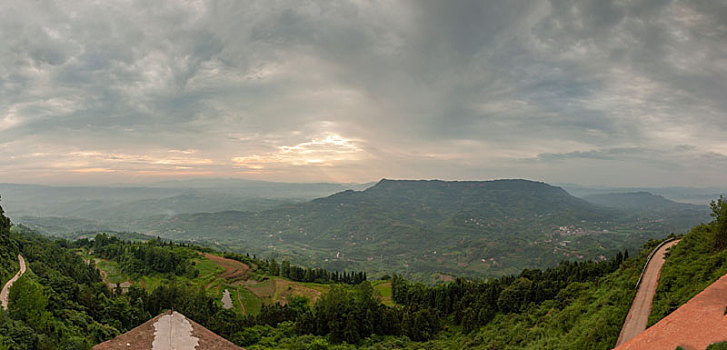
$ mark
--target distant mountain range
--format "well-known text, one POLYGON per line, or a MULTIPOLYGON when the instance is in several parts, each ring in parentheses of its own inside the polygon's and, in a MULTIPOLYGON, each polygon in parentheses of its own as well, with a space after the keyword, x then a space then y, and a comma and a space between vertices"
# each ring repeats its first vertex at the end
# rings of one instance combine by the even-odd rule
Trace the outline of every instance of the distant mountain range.
POLYGON ((649 210, 637 213, 623 205, 595 203, 574 197, 561 188, 538 182, 522 180, 470 181, 416 181, 386 179, 363 191, 349 190, 308 202, 286 205, 258 212, 227 211, 215 213, 185 214, 136 222, 148 234, 177 239, 195 239, 255 253, 291 258, 300 263, 331 268, 359 268, 375 273, 402 272, 423 280, 457 274, 476 276, 512 273, 526 267, 551 266, 564 259, 592 259, 607 256, 625 248, 638 249, 641 242, 651 237, 662 237, 673 231, 686 230, 694 224, 707 219, 704 208, 673 220, 669 216, 673 211, 653 212, 649 210))
POLYGON ((706 209, 704 205, 699 205, 677 202, 667 199, 660 195, 657 195, 644 191, 638 192, 618 193, 596 194, 590 195, 583 197, 586 201, 600 206, 630 210, 635 210, 643 212, 666 211, 693 210, 702 212, 706 209))
POLYGON ((576 197, 583 198, 593 195, 644 192, 662 196, 670 200, 682 203, 687 203, 701 205, 706 205, 711 201, 717 199, 721 195, 727 195, 727 188, 707 187, 609 187, 587 186, 572 184, 557 184, 576 197))
MULTIPOLYGON (((288 259, 309 266, 319 266, 331 269, 355 269, 369 271, 373 276, 394 272, 404 273, 412 278, 427 281, 445 280, 451 275, 487 276, 515 273, 524 268, 553 266, 563 259, 601 259, 623 249, 637 250, 647 238, 660 238, 671 232, 681 232, 700 222, 708 220, 707 207, 678 203, 647 193, 627 193, 588 196, 584 199, 574 197, 562 188, 528 180, 461 181, 418 181, 385 179, 364 190, 348 189, 313 200, 247 199, 223 200, 230 194, 241 193, 242 189, 230 189, 226 195, 218 190, 173 195, 165 198, 139 198, 93 211, 88 209, 76 218, 21 217, 19 221, 40 230, 57 234, 70 231, 87 231, 96 223, 99 229, 134 231, 170 239, 191 240, 217 247, 288 259), (100 218, 110 210, 112 219, 100 218), (166 211, 183 213, 170 215, 166 211)), ((299 193, 321 192, 336 188, 331 185, 315 184, 311 187, 300 186, 299 193)), ((167 188, 156 187, 144 194, 159 196, 154 191, 169 193, 167 188)), ((120 189, 114 189, 126 196, 134 197, 120 189)), ((285 192, 279 188, 271 192, 280 194, 285 192)), ((298 187, 291 185, 289 195, 298 187)))
POLYGON ((309 200, 349 189, 363 189, 371 184, 297 183, 281 183, 260 181, 229 179, 207 179, 203 180, 169 181, 137 186, 122 185, 101 187, 87 186, 52 186, 17 184, 0 184, 0 195, 9 215, 15 218, 26 216, 41 217, 67 217, 96 220, 106 223, 111 222, 117 223, 157 215, 172 215, 184 213, 213 212, 231 210, 257 211, 274 207, 284 203, 309 200))

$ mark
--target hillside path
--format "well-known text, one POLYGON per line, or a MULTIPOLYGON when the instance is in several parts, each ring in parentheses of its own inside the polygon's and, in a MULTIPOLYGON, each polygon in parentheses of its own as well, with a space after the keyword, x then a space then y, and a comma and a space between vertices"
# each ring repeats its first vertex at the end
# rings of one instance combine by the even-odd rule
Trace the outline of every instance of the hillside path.
POLYGON ((648 319, 651 312, 653 297, 656 290, 661 269, 665 261, 665 254, 668 249, 680 241, 676 240, 667 243, 662 246, 654 253, 645 270, 638 290, 623 326, 620 335, 616 344, 617 347, 635 337, 644 331, 648 323, 648 319))
POLYGON ((238 303, 239 303, 242 314, 243 315, 247 314, 243 303, 241 299, 239 289, 237 295, 238 303))
POLYGON ((26 266, 24 258, 20 255, 18 255, 19 264, 21 269, 5 284, 0 293, 0 299, 1 305, 4 310, 8 310, 9 296, 9 290, 13 283, 19 278, 26 272, 26 266))
POLYGON ((727 275, 725 275, 712 284, 685 304, 648 329, 629 341, 616 348, 616 350, 665 349, 674 349, 679 346, 686 350, 703 350, 710 344, 727 341, 727 316, 724 312, 727 301, 727 275))

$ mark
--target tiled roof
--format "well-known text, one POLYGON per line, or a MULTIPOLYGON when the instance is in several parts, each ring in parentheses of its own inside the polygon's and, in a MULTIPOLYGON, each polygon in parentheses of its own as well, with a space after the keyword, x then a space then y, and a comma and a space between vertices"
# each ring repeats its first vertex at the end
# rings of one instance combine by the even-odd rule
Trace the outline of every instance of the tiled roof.
POLYGON ((151 350, 206 350, 210 349, 231 350, 238 350, 243 349, 225 339, 179 313, 174 311, 167 311, 126 333, 120 335, 113 339, 94 346, 93 350, 116 350, 120 349, 151 350))

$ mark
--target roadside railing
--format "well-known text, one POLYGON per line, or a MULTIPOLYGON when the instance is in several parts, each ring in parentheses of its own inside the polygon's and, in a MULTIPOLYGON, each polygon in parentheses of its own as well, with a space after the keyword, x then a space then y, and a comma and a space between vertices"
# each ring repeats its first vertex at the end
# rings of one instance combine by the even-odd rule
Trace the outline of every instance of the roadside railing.
POLYGON ((670 238, 663 241, 659 244, 652 250, 647 258, 638 280, 635 286, 636 289, 638 289, 641 281, 650 261, 655 253, 664 245, 669 242, 670 242, 676 239, 674 238, 670 238))

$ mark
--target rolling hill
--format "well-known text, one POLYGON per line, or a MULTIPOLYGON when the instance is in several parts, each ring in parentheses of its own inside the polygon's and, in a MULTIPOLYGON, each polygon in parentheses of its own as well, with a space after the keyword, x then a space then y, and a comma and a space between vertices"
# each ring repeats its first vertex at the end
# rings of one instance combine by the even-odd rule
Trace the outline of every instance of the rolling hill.
POLYGON ((236 249, 291 259, 299 263, 335 269, 349 268, 362 269, 380 274, 393 272, 404 273, 413 278, 433 282, 451 275, 485 276, 513 273, 523 268, 555 266, 562 259, 584 260, 602 258, 625 248, 636 249, 645 239, 664 236, 675 227, 651 218, 644 219, 622 210, 600 206, 572 196, 561 188, 528 180, 464 181, 420 181, 384 179, 364 191, 349 190, 308 202, 288 205, 258 212, 227 211, 214 213, 187 214, 143 220, 134 224, 147 234, 169 238, 212 242, 219 248, 236 249))
MULTIPOLYGON (((660 241, 648 240, 631 257, 620 252, 606 261, 567 261, 548 269, 525 269, 513 275, 497 278, 468 280, 461 277, 443 285, 429 286, 410 282, 398 275, 376 281, 366 281, 366 274, 339 274, 251 257, 246 254, 224 253, 184 242, 170 242, 136 234, 119 234, 124 240, 104 234, 74 241, 46 239, 21 226, 11 226, 0 211, 0 285, 19 268, 14 262, 19 253, 28 261, 28 270, 11 288, 8 312, 0 311, 0 348, 25 349, 88 348, 138 326, 166 309, 178 310, 224 338, 251 349, 289 349, 314 348, 367 349, 373 347, 403 349, 495 348, 552 349, 612 348, 634 296, 633 287, 652 248, 660 241)), ((724 239, 726 206, 721 200, 713 222, 697 226, 683 238, 669 255, 654 300, 652 322, 658 321, 725 273, 727 250, 714 248, 724 239)), ((410 186, 432 186, 431 196, 416 190, 419 202, 444 204, 429 219, 411 219, 436 222, 461 211, 449 194, 464 196, 471 190, 461 190, 471 184, 454 184, 456 191, 442 190, 447 184, 437 183, 387 183, 373 193, 348 193, 343 196, 364 196, 376 202, 401 196, 410 186)), ((476 186, 518 193, 527 187, 531 202, 543 200, 554 207, 533 206, 524 212, 553 217, 563 214, 573 220, 580 212, 566 203, 579 204, 554 187, 539 183, 513 181, 476 186)), ((304 204, 322 206, 341 205, 340 194, 304 204)), ((521 205, 497 212, 522 216, 521 205)), ((607 217, 619 213, 583 206, 607 217)), ((613 233, 601 231, 597 236, 608 236, 613 233)))
POLYGON ((647 193, 627 194, 605 194, 578 199, 559 187, 527 180, 463 181, 425 181, 385 179, 363 190, 346 190, 344 185, 314 184, 279 184, 251 182, 209 181, 186 183, 174 182, 155 184, 146 191, 142 188, 37 188, 10 187, 8 201, 19 204, 18 213, 35 206, 45 216, 20 216, 17 221, 44 233, 71 238, 88 231, 116 231, 137 232, 171 239, 192 241, 218 249, 250 252, 262 256, 288 259, 296 263, 336 270, 351 269, 371 271, 374 276, 395 272, 426 282, 444 281, 455 275, 478 277, 515 273, 524 268, 540 268, 553 266, 563 259, 585 260, 602 258, 624 249, 638 249, 641 241, 651 238, 660 238, 671 232, 682 232, 694 225, 707 220, 706 208, 674 202, 647 193), (314 200, 281 198, 325 192, 337 192, 314 200), (271 191, 267 198, 248 196, 261 194, 271 191))
POLYGON ((637 192, 595 194, 582 197, 587 201, 596 205, 629 210, 636 210, 644 212, 663 211, 686 210, 700 211, 706 214, 709 209, 705 206, 678 202, 670 200, 660 195, 653 194, 645 191, 637 192))

